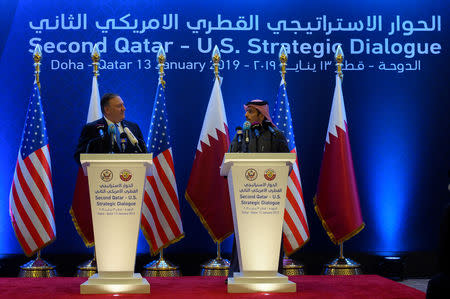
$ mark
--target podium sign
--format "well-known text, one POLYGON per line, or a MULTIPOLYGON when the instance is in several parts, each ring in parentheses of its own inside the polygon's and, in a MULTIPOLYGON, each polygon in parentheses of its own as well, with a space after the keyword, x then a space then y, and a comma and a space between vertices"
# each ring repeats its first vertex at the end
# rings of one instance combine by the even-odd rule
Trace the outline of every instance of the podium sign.
POLYGON ((233 274, 233 278, 228 278, 228 293, 274 292, 296 292, 296 284, 289 281, 287 277, 278 273, 278 268, 286 194, 286 188, 289 171, 296 159, 295 154, 287 153, 226 153, 221 168, 221 176, 227 176, 233 217, 239 262, 241 272, 233 274))
POLYGON ((146 279, 143 279, 139 273, 134 273, 138 236, 140 223, 144 184, 146 177, 147 170, 152 163, 152 154, 81 154, 80 159, 85 173, 88 177, 91 208, 98 273, 91 276, 87 282, 83 283, 80 287, 81 294, 122 293, 150 293, 150 286, 146 279))

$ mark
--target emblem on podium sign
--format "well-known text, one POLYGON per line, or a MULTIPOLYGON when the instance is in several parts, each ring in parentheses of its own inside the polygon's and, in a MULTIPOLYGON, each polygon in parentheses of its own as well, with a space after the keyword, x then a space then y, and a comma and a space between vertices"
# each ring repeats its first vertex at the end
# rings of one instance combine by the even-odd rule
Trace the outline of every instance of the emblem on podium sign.
POLYGON ((120 172, 120 179, 125 182, 130 180, 132 178, 132 174, 130 170, 126 169, 125 169, 120 172))
POLYGON ((102 181, 107 182, 111 181, 113 177, 113 175, 112 171, 108 169, 105 169, 101 171, 100 176, 102 180, 102 181))
POLYGON ((266 171, 265 169, 264 175, 265 179, 269 181, 270 181, 274 180, 276 176, 276 172, 272 169, 267 169, 266 171))
POLYGON ((258 175, 256 170, 252 168, 248 168, 250 169, 247 169, 245 173, 245 177, 250 181, 254 181, 257 177, 258 175))

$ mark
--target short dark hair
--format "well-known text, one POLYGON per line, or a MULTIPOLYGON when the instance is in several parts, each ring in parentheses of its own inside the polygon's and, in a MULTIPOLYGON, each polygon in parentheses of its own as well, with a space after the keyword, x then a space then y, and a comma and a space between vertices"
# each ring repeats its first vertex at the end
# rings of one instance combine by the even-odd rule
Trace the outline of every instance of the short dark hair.
POLYGON ((100 104, 102 113, 104 113, 104 107, 108 105, 110 100, 116 97, 119 97, 119 95, 114 93, 106 93, 102 96, 100 104))

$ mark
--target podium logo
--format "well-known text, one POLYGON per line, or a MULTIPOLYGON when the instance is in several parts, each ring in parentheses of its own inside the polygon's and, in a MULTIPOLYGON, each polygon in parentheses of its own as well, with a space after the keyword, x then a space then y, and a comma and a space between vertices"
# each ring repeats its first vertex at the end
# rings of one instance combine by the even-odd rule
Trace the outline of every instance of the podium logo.
POLYGON ((120 172, 120 178, 121 180, 127 182, 125 181, 129 181, 132 177, 132 174, 130 170, 125 169, 120 172))
POLYGON ((265 179, 269 181, 270 181, 274 180, 276 176, 276 172, 272 169, 267 169, 266 171, 265 169, 264 175, 265 179))
POLYGON ((100 174, 101 179, 105 182, 108 182, 112 180, 113 176, 113 175, 112 171, 108 169, 104 169, 100 174))
POLYGON ((245 173, 245 177, 250 181, 254 181, 257 177, 258 175, 256 170, 252 168, 248 168, 250 169, 247 169, 245 173))

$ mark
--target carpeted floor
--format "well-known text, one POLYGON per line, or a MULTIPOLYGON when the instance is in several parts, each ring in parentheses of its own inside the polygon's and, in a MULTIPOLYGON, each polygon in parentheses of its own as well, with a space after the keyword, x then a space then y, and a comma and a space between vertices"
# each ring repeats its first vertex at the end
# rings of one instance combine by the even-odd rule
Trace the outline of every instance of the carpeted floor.
POLYGON ((405 285, 416 289, 425 293, 427 289, 428 283, 430 279, 426 278, 409 278, 411 279, 406 279, 402 281, 399 281, 400 283, 405 285))
MULTIPOLYGON (((269 298, 316 298, 325 299, 337 298, 342 299, 365 298, 386 298, 425 299, 425 293, 404 285, 376 275, 362 275, 358 276, 291 276, 290 280, 297 284, 297 293, 271 294, 228 294, 224 277, 192 277, 166 278, 147 278, 151 285, 151 298, 172 298, 179 299, 190 298, 194 299, 205 298, 260 298, 264 295, 269 298)), ((79 290, 80 286, 87 278, 55 277, 57 278, 0 278, 0 298, 33 298, 37 299, 70 298, 148 298, 148 295, 80 295, 79 290)))

